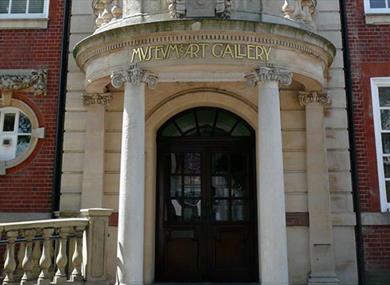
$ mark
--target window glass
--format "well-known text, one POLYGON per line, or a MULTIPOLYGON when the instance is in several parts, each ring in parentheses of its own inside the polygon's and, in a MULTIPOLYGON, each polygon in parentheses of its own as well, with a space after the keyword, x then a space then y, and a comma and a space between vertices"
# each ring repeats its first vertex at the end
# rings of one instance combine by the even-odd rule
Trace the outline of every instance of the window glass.
POLYGON ((27 151, 30 146, 31 142, 31 137, 32 127, 31 120, 23 112, 16 108, 10 107, 0 109, 0 161, 9 161, 17 158, 22 155, 27 151))
POLYGON ((199 136, 203 137, 212 136, 216 137, 229 136, 237 137, 242 136, 251 136, 251 131, 248 125, 238 117, 227 111, 215 108, 196 108, 182 113, 172 119, 159 131, 159 135, 165 137, 179 137, 183 136, 190 137, 199 136))
POLYGON ((30 0, 29 3, 29 8, 28 12, 33 14, 38 13, 43 13, 44 5, 44 0, 30 0))
POLYGON ((31 136, 18 136, 17 144, 16 155, 17 156, 21 155, 29 146, 31 138, 31 136))
POLYGON ((28 0, 12 0, 11 11, 12 14, 22 14, 26 13, 27 1, 28 0))
POLYGON ((9 1, 7 0, 1 0, 0 3, 0 14, 8 14, 9 12, 9 1))
POLYGON ((48 7, 48 0, 0 0, 0 18, 10 18, 14 17, 19 18, 24 18, 24 17, 28 18, 29 15, 33 15, 29 18, 40 17, 47 12, 46 10, 48 7))
POLYGON ((19 120, 18 133, 31 133, 32 128, 31 123, 27 116, 26 116, 22 113, 20 113, 19 120))
POLYGON ((380 94, 379 98, 380 102, 380 107, 390 107, 390 87, 380 87, 379 90, 379 94, 380 94))
POLYGON ((372 9, 386 9, 390 8, 390 0, 364 0, 369 4, 369 8, 372 9))
POLYGON ((372 79, 373 89, 373 109, 376 137, 378 172, 378 176, 380 188, 380 194, 382 211, 386 211, 390 210, 390 158, 390 79, 382 78, 372 79))
POLYGON ((12 132, 14 131, 15 119, 16 114, 14 113, 6 113, 4 114, 3 131, 6 132, 12 132))

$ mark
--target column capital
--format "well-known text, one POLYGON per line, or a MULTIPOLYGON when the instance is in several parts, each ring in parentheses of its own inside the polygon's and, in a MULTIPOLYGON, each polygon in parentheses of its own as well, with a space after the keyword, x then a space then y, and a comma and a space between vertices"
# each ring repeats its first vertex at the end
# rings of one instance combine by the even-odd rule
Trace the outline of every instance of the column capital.
POLYGON ((306 91, 303 91, 299 92, 299 99, 301 106, 306 106, 313 103, 317 103, 325 107, 331 104, 331 100, 326 92, 312 91, 308 92, 306 91))
POLYGON ((149 88, 154 89, 158 82, 159 77, 157 75, 142 69, 137 65, 130 65, 129 69, 121 71, 113 72, 111 76, 111 82, 114 88, 119 88, 126 82, 130 83, 134 85, 138 85, 144 82, 149 88))
POLYGON ((106 106, 111 103, 112 99, 112 94, 110 93, 87 93, 83 94, 83 104, 86 106, 88 106, 96 104, 104 105, 106 106))
POLYGON ((247 84, 252 87, 256 86, 259 82, 270 81, 277 81, 285 85, 289 85, 292 83, 293 73, 288 70, 283 68, 273 67, 260 66, 257 68, 252 72, 245 75, 245 79, 247 80, 247 84))

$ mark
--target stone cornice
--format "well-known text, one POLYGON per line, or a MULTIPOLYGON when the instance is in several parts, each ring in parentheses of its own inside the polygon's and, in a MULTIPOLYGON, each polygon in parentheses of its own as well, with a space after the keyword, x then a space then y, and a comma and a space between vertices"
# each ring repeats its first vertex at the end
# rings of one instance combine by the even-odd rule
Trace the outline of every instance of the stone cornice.
POLYGON ((47 95, 47 74, 48 74, 47 70, 0 70, 0 90, 14 91, 32 88, 35 96, 43 95, 47 95))
POLYGON ((130 83, 134 85, 138 85, 144 82, 149 88, 154 89, 158 82, 158 76, 150 72, 146 71, 142 69, 136 64, 130 66, 128 70, 114 72, 111 76, 111 83, 114 88, 119 88, 126 82, 130 83))
POLYGON ((277 81, 284 85, 290 85, 292 82, 293 74, 288 70, 282 68, 272 67, 261 66, 257 68, 256 68, 254 72, 249 73, 245 76, 248 86, 252 86, 252 87, 256 86, 259 82, 270 81, 277 81))
POLYGON ((328 106, 331 104, 331 100, 326 92, 319 92, 315 91, 311 92, 306 92, 302 91, 300 92, 299 93, 299 99, 301 106, 306 106, 310 104, 316 103, 321 105, 324 106, 328 106))
POLYGON ((83 94, 83 104, 86 106, 97 104, 104 105, 106 106, 111 103, 112 99, 112 94, 110 93, 96 93, 92 94, 90 93, 86 93, 88 94, 83 94))

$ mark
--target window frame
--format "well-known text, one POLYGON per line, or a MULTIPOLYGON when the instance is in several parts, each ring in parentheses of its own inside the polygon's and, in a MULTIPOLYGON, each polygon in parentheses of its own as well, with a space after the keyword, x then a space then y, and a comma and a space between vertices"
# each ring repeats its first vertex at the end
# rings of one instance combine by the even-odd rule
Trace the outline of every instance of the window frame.
MULTIPOLYGON (((9 14, 11 13, 5 14, 0 14, 0 20, 22 20, 27 19, 25 20, 34 19, 48 19, 49 11, 49 4, 50 0, 44 0, 44 2, 43 13, 28 13, 27 7, 26 9, 26 13, 22 14, 9 14)), ((12 0, 8 0, 10 6, 10 2, 12 2, 12 0)), ((29 4, 29 2, 31 0, 27 0, 29 4)), ((27 6, 28 8, 28 3, 27 6)))
POLYGON ((366 15, 367 14, 390 14, 390 5, 389 5, 388 0, 384 0, 386 1, 386 5, 389 6, 389 7, 385 8, 371 8, 370 4, 370 0, 364 0, 364 6, 366 15))
POLYGON ((390 77, 378 77, 376 78, 371 78, 371 90, 372 100, 373 116, 375 132, 375 141, 377 161, 378 176, 379 188, 380 192, 381 212, 390 212, 390 201, 388 201, 386 190, 386 181, 384 171, 384 167, 382 138, 382 129, 381 112, 379 96, 379 87, 390 87, 390 77))

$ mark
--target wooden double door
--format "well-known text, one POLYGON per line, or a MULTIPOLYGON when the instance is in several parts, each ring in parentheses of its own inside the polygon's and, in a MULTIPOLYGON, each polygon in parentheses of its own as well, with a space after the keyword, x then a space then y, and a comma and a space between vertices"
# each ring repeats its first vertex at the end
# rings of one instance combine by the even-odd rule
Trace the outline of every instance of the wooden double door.
POLYGON ((181 140, 164 142, 159 143, 158 166, 157 236, 156 245, 156 281, 163 282, 258 282, 258 265, 255 172, 255 156, 250 138, 242 140, 186 141, 181 140))

